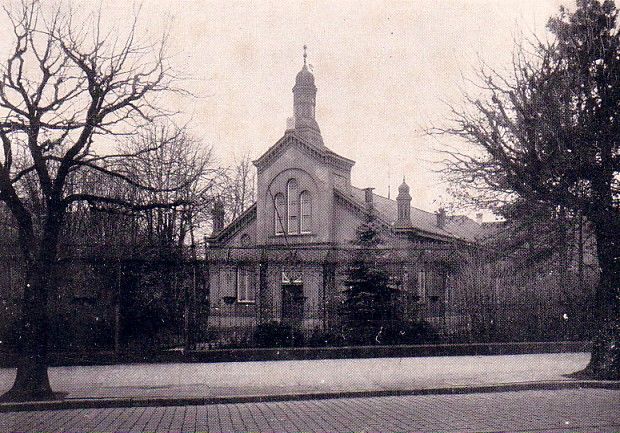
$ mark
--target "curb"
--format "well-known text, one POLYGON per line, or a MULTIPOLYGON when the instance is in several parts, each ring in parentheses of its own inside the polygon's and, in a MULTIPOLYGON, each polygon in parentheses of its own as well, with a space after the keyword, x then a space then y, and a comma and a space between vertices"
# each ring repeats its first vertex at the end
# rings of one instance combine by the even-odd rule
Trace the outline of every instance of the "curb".
POLYGON ((28 411, 105 408, 154 407, 250 403, 334 399, 339 398, 358 398, 400 396, 448 395, 465 394, 540 390, 593 389, 601 389, 620 390, 620 382, 612 381, 601 381, 579 380, 577 381, 521 382, 505 384, 443 387, 436 388, 401 390, 383 390, 361 391, 328 392, 264 395, 230 396, 200 397, 180 397, 132 398, 72 399, 53 401, 43 401, 16 403, 0 403, 0 413, 28 411))

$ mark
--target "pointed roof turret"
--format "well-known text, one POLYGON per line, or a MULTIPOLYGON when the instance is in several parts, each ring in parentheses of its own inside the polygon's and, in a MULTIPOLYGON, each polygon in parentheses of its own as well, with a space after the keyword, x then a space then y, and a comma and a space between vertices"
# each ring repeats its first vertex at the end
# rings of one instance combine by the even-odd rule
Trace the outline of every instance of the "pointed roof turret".
POLYGON ((398 187, 398 195, 396 199, 397 203, 397 219, 395 223, 395 228, 406 228, 411 227, 411 202, 412 198, 410 195, 410 189, 405 180, 404 175, 402 184, 398 187))
POLYGON ((323 141, 321 136, 319 127, 315 119, 316 95, 317 90, 315 83, 314 75, 309 71, 307 63, 307 47, 305 44, 303 56, 304 63, 301 70, 297 74, 294 86, 292 90, 294 95, 294 128, 291 127, 304 138, 313 143, 323 146, 323 141))

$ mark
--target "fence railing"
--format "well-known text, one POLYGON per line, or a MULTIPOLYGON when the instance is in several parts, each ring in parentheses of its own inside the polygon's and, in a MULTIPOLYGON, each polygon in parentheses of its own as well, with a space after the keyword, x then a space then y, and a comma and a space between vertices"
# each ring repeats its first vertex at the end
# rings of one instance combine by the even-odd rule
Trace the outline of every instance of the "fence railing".
MULTIPOLYGON (((348 320, 339 307, 340 286, 327 284, 326 277, 333 278, 320 264, 327 260, 332 266, 338 258, 341 272, 351 253, 350 249, 334 252, 309 248, 298 253, 295 259, 308 261, 312 266, 309 276, 317 290, 303 291, 309 298, 289 296, 289 301, 299 303, 283 307, 280 287, 262 293, 260 284, 256 283, 255 303, 238 303, 234 292, 223 292, 216 296, 216 286, 208 277, 215 275, 216 267, 208 262, 153 260, 94 260, 90 255, 60 263, 59 287, 50 304, 50 346, 59 350, 122 348, 126 350, 175 350, 189 345, 197 348, 277 346, 333 346, 359 344, 476 343, 497 342, 589 340, 592 336, 594 318, 592 292, 597 280, 596 272, 586 273, 579 279, 560 278, 550 271, 543 274, 538 270, 516 272, 508 267, 499 277, 485 264, 473 263, 462 272, 450 275, 450 291, 444 290, 440 296, 429 290, 423 303, 417 298, 416 284, 411 283, 417 274, 409 273, 410 286, 403 289, 411 298, 391 305, 392 316, 358 321, 348 320), (132 317, 140 317, 143 330, 136 332, 132 317), (562 287, 560 281, 574 281, 562 287)), ((18 322, 23 284, 18 259, 0 260, 0 273, 4 277, 0 284, 0 349, 15 345, 19 338, 18 322)), ((267 269, 273 271, 290 257, 290 251, 274 248, 262 250, 239 248, 208 252, 231 267, 244 259, 260 267, 266 259, 267 269)), ((401 250, 396 250, 387 260, 391 265, 412 259, 401 250)), ((416 260, 431 256, 431 251, 425 248, 416 260)), ((271 281, 278 284, 281 276, 276 271, 271 281)), ((436 255, 451 251, 432 251, 436 255)))
POLYGON ((412 313, 386 319, 351 321, 338 312, 337 306, 331 309, 321 305, 304 305, 298 317, 292 317, 279 306, 264 309, 252 304, 224 305, 209 309, 208 329, 197 336, 197 348, 275 346, 336 346, 356 344, 401 344, 510 342, 587 340, 592 337, 592 316, 591 305, 577 309, 557 304, 541 302, 524 302, 520 303, 483 303, 472 306, 447 306, 438 314, 437 309, 425 304, 417 305, 412 313))
MULTIPOLYGON (((475 305, 448 306, 437 315, 437 309, 427 304, 419 304, 406 315, 400 314, 390 318, 355 321, 347 319, 336 305, 307 304, 293 312, 283 310, 281 306, 261 307, 255 304, 235 304, 205 307, 190 324, 188 329, 184 331, 183 320, 164 325, 147 335, 133 335, 122 339, 120 350, 143 351, 178 350, 187 346, 187 331, 191 334, 191 347, 200 350, 218 348, 330 346, 418 344, 439 343, 478 343, 544 341, 583 341, 592 339, 594 313, 591 304, 586 303, 578 306, 544 302, 521 302, 517 303, 479 303, 475 305)), ((62 323, 51 322, 50 343, 52 350, 70 351, 79 350, 114 350, 114 324, 108 320, 96 329, 87 326, 82 328, 92 330, 91 335, 74 342, 66 332, 84 332, 63 320, 62 323)), ((17 341, 18 327, 16 322, 7 330, 12 338, 3 338, 2 348, 10 350, 17 341)))

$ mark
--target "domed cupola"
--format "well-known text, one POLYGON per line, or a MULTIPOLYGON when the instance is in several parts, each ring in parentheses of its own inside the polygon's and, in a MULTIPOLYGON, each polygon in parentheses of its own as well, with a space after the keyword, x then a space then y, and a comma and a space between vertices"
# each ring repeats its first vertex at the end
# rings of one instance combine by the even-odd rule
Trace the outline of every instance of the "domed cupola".
POLYGON ((309 71, 306 62, 306 54, 304 54, 304 64, 301 71, 297 74, 296 78, 296 82, 293 91, 297 88, 304 87, 308 87, 316 91, 315 83, 313 74, 309 71))
POLYGON ((398 197, 404 196, 408 196, 409 200, 410 199, 412 198, 409 196, 410 189, 408 185, 406 183, 404 178, 403 177, 403 182, 399 187, 398 189, 399 193, 398 197))
POLYGON ((395 227, 400 228, 404 228, 411 227, 411 201, 412 199, 409 193, 411 188, 406 184, 404 176, 403 179, 403 183, 399 186, 398 191, 398 195, 396 199, 397 203, 397 219, 395 223, 395 227))
POLYGON ((304 44, 304 52, 303 56, 304 62, 302 69, 297 73, 295 84, 292 90, 294 95, 294 130, 304 138, 311 142, 322 146, 323 142, 318 125, 315 118, 316 94, 317 90, 314 77, 308 68, 307 63, 307 48, 304 44))

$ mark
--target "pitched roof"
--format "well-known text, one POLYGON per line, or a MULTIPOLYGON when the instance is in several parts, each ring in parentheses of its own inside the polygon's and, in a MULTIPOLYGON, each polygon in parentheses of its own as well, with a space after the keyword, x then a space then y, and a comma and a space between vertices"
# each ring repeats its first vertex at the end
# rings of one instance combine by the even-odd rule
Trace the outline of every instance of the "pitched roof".
MULTIPOLYGON (((465 215, 447 216, 445 229, 439 228, 436 224, 436 214, 416 208, 411 206, 411 215, 412 229, 441 238, 451 238, 471 242, 480 241, 488 232, 488 223, 481 225, 465 215)), ((256 202, 229 224, 221 231, 211 236, 208 240, 219 242, 225 241, 256 219, 256 202)), ((397 218, 397 201, 373 193, 373 204, 381 219, 388 224, 393 224, 397 218)), ((348 193, 336 188, 334 191, 361 208, 365 210, 365 191, 351 185, 351 192, 348 193)))
MULTIPOLYGON (((460 215, 454 216, 448 216, 446 219, 446 225, 443 229, 437 226, 437 218, 434 213, 428 212, 415 207, 411 207, 411 218, 412 228, 437 236, 455 238, 471 242, 476 241, 477 237, 481 230, 480 225, 468 217, 460 215)), ((397 202, 377 194, 373 192, 373 205, 381 218, 391 224, 395 222, 397 218, 398 212, 397 202)), ((365 191, 351 185, 351 194, 338 190, 340 194, 351 197, 358 205, 364 206, 365 200, 365 191)))

